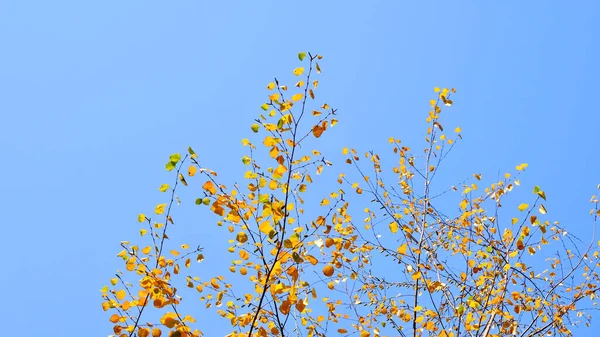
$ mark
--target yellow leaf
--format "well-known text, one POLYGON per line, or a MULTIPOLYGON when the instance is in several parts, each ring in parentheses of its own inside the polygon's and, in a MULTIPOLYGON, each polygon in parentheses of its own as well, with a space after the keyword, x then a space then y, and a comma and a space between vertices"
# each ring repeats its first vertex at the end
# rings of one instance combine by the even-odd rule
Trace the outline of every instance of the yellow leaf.
POLYGON ((277 146, 273 146, 270 151, 269 153, 271 157, 271 158, 275 158, 277 157, 279 153, 279 148, 278 150, 277 146))
POLYGON ((278 143, 276 139, 270 136, 267 136, 263 141, 263 143, 265 146, 270 147, 274 146, 278 143))
POLYGON ((197 172, 197 168, 193 165, 188 168, 188 175, 190 176, 194 176, 196 173, 197 172))
POLYGON ((296 102, 301 100, 303 96, 303 94, 299 93, 292 95, 292 100, 296 102))
POLYGON ((110 281, 113 286, 117 284, 119 279, 117 278, 111 278, 110 281))
POLYGON ((396 222, 391 222, 389 225, 390 230, 392 233, 396 233, 398 231, 399 227, 398 223, 396 222))
POLYGON ((322 199, 322 200, 320 204, 320 206, 325 206, 330 204, 330 201, 326 198, 322 199))
POLYGON ((122 289, 118 291, 117 290, 116 294, 115 294, 118 300, 123 300, 125 298, 126 294, 125 290, 122 289))
POLYGON ((140 235, 143 236, 147 233, 147 230, 145 229, 140 229, 140 235))
POLYGON ((139 214, 138 217, 138 222, 140 222, 140 223, 145 221, 145 215, 143 214, 139 214))
POLYGON ((160 322, 170 329, 174 327, 175 325, 179 324, 179 321, 177 319, 177 314, 176 314, 172 312, 167 312, 160 318, 160 322))
POLYGON ((217 192, 216 188, 212 182, 212 181, 208 180, 203 186, 203 189, 207 191, 212 194, 215 194, 217 192))
POLYGON ((421 273, 422 272, 419 271, 415 272, 415 273, 411 275, 411 278, 415 281, 419 279, 420 277, 421 279, 421 273))
POLYGON ((312 265, 316 265, 318 262, 318 260, 314 257, 310 255, 306 255, 305 257, 307 261, 309 261, 312 265))
POLYGON ((158 204, 155 208, 155 213, 161 215, 159 214, 163 214, 166 206, 166 204, 158 204))
POLYGON ((459 133, 462 131, 460 127, 456 127, 454 131, 454 132, 459 133))
POLYGON ((275 84, 274 82, 270 82, 267 86, 268 91, 269 90, 273 90, 275 88, 275 84))
POLYGON ((512 225, 516 224, 519 220, 518 218, 512 218, 511 221, 512 225))
POLYGON ((285 166, 281 165, 280 164, 274 172, 274 176, 282 177, 283 175, 287 170, 287 168, 285 166))
POLYGON ((527 209, 529 206, 529 205, 525 203, 521 203, 518 207, 519 212, 520 211, 523 211, 527 209))
POLYGON ((170 186, 168 185, 170 184, 163 184, 159 187, 159 191, 162 192, 164 192, 168 190, 170 186))
POLYGON ((438 87, 434 87, 434 91, 435 93, 439 93, 441 89, 438 87))
POLYGON ((132 257, 128 259, 126 263, 126 269, 129 271, 133 271, 135 268, 135 261, 136 261, 135 257, 132 257))
POLYGON ((272 232, 270 231, 274 231, 274 229, 271 225, 269 220, 262 222, 259 226, 259 230, 265 234, 268 235, 272 232))
POLYGON ((524 163, 521 164, 516 166, 516 169, 519 171, 521 171, 528 167, 528 164, 524 163))
POLYGON ((402 245, 398 247, 397 251, 399 254, 406 255, 407 249, 407 244, 406 243, 402 244, 402 245))
POLYGON ((293 70, 294 75, 299 76, 303 74, 304 72, 304 68, 302 67, 300 67, 293 70))

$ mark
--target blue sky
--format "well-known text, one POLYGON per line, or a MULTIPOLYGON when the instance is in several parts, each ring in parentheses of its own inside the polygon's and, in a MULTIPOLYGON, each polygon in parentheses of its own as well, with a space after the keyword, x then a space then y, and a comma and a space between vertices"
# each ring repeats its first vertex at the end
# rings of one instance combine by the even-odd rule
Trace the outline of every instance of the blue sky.
MULTIPOLYGON (((420 141, 433 86, 457 87, 456 103, 447 116, 448 124, 462 126, 464 139, 448 161, 457 182, 477 171, 490 179, 524 161, 531 165, 522 180, 527 191, 539 184, 547 191, 549 215, 583 237, 591 228, 589 198, 600 181, 598 152, 600 116, 596 111, 600 52, 597 35, 600 30, 600 5, 597 1, 413 2, 389 1, 176 1, 20 1, 0 0, 0 110, 3 128, 0 137, 2 191, 0 195, 4 219, 0 284, 4 292, 0 318, 13 324, 3 330, 27 336, 66 336, 82 330, 105 336, 111 331, 108 316, 100 308, 99 290, 120 265, 115 257, 120 240, 135 238, 138 228, 135 217, 164 199, 156 187, 172 179, 163 168, 169 155, 192 146, 215 170, 232 179, 241 179, 240 157, 245 154, 238 140, 250 135, 249 126, 265 98, 264 86, 275 76, 287 75, 297 65, 296 52, 310 51, 324 55, 321 96, 339 110, 340 123, 324 147, 333 151, 352 145, 364 149, 385 149, 388 136, 420 141)), ((213 217, 198 211, 189 213, 190 233, 218 239, 213 217)), ((591 330, 582 330, 577 336, 592 336, 591 330)))

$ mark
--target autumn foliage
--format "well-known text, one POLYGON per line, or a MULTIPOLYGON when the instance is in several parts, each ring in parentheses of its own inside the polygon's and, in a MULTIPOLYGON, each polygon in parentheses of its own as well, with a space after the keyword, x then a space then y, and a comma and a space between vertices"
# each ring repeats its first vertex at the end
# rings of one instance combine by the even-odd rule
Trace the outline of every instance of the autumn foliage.
MULTIPOLYGON (((115 336, 300 336, 513 336, 570 335, 572 326, 587 322, 600 286, 596 269, 599 261, 593 238, 583 242, 571 236, 566 229, 546 218, 545 191, 536 186, 530 198, 514 207, 502 206, 510 193, 520 185, 519 176, 528 166, 520 163, 515 170, 487 183, 480 174, 459 178, 455 186, 435 183, 440 164, 462 137, 459 127, 442 126, 443 111, 453 104, 455 89, 434 88, 429 112, 423 115, 426 122, 425 147, 414 150, 398 138, 390 138, 386 166, 377 153, 339 146, 346 160, 333 163, 317 149, 330 130, 337 122, 337 111, 318 97, 321 56, 299 52, 300 66, 291 71, 296 79, 287 85, 275 80, 267 85, 267 97, 250 129, 255 135, 241 142, 248 152, 240 161, 247 168, 241 183, 222 182, 209 165, 213 158, 204 158, 189 148, 186 155, 171 154, 165 168, 173 174, 173 182, 159 187, 167 196, 149 215, 139 214, 140 239, 122 242, 122 251, 116 255, 125 263, 102 291, 102 308, 109 313, 115 336), (194 204, 217 215, 215 230, 228 234, 228 249, 208 251, 202 237, 194 238, 195 242, 175 242, 168 237, 185 231, 189 219, 175 219, 178 204, 194 204), (179 200, 179 190, 187 187, 196 198, 179 200), (209 259, 228 265, 220 269, 204 267, 209 259)), ((593 197, 592 224, 598 218, 597 198, 593 197)))

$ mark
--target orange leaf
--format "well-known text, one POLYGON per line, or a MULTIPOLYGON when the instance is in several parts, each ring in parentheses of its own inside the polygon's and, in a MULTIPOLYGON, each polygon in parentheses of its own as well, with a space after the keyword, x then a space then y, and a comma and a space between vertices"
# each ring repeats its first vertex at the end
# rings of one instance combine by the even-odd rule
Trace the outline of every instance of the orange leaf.
POLYGON ((111 315, 110 319, 109 319, 111 323, 116 323, 120 320, 120 316, 116 314, 112 314, 114 315, 111 315))
POLYGON ((209 180, 203 185, 203 189, 207 191, 212 194, 215 194, 217 192, 215 187, 213 183, 209 180))
POLYGON ((323 274, 329 277, 333 276, 334 270, 333 266, 329 265, 328 265, 323 268, 323 274))
POLYGON ((319 138, 322 134, 324 131, 324 130, 321 126, 317 125, 315 125, 312 130, 313 134, 316 138, 319 138))

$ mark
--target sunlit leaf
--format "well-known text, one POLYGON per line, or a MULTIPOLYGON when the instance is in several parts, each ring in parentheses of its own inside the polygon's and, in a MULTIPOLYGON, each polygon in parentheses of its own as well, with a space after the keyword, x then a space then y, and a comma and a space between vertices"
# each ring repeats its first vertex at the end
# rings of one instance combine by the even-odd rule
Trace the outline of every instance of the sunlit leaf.
POLYGON ((158 204, 155 208, 154 212, 159 215, 164 213, 166 205, 167 204, 158 204))
POLYGON ((303 74, 304 72, 304 68, 302 67, 298 67, 293 70, 293 72, 295 76, 299 76, 303 74))
POLYGON ((529 164, 523 163, 521 164, 516 166, 516 170, 521 171, 522 171, 529 166, 527 165, 529 164))
POLYGON ((210 181, 206 181, 202 188, 207 191, 211 194, 215 194, 217 191, 217 190, 212 181, 208 180, 210 181))

